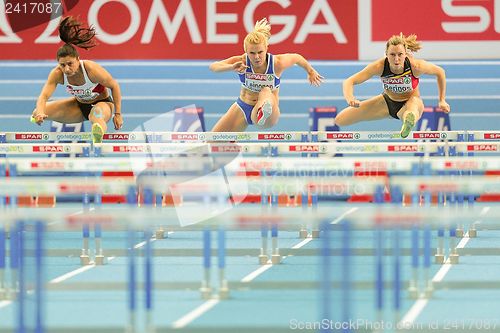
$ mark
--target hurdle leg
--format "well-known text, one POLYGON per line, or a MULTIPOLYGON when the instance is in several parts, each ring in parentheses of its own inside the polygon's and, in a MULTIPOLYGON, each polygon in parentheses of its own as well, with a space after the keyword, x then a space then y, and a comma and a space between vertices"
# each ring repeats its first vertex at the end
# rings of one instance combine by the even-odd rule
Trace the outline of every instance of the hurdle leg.
POLYGON ((425 289, 424 291, 425 297, 429 298, 432 296, 434 289, 432 279, 430 274, 431 260, 431 231, 430 226, 425 226, 424 233, 424 273, 425 289))
MULTIPOLYGON (((164 226, 158 226, 155 232, 155 237, 157 240, 166 238, 167 233, 165 231, 163 227, 164 226)), ((161 194, 156 194, 155 199, 156 208, 157 207, 162 207, 163 203, 163 195, 161 194)))
POLYGON ((469 238, 477 238, 477 234, 476 223, 479 221, 474 221, 476 222, 472 223, 468 231, 468 234, 469 238))
MULTIPOLYGON (((301 239, 305 239, 308 237, 307 222, 302 222, 301 225, 299 232, 299 238, 301 239)), ((301 205, 304 210, 308 209, 308 193, 305 191, 304 190, 301 194, 301 205)))
POLYGON ((10 276, 11 274, 10 287, 6 286, 6 297, 9 299, 15 299, 17 293, 19 289, 19 276, 18 272, 21 258, 20 257, 20 239, 21 227, 16 224, 11 230, 10 237, 10 276))
MULTIPOLYGON (((317 209, 318 205, 318 194, 316 193, 312 193, 311 196, 311 202, 312 208, 313 210, 317 209)), ((320 232, 318 229, 315 229, 311 230, 311 237, 314 239, 316 239, 320 237, 320 232)))
POLYGON ((205 229, 203 232, 203 260, 204 274, 201 285, 200 291, 203 299, 210 299, 212 295, 212 290, 210 284, 211 272, 210 268, 211 264, 211 235, 209 229, 205 229))
POLYGON ((225 261, 226 252, 225 235, 225 230, 221 228, 218 231, 218 256, 219 278, 219 299, 229 299, 229 288, 227 280, 225 277, 225 266, 226 268, 225 261))
POLYGON ((135 239, 136 241, 135 230, 129 229, 127 233, 127 239, 128 273, 128 322, 125 329, 126 333, 136 333, 136 269, 135 246, 135 239))
POLYGON ((148 226, 144 233, 145 239, 145 283, 144 287, 145 291, 145 300, 146 322, 145 324, 147 333, 151 333, 155 332, 155 328, 153 320, 153 269, 152 258, 153 254, 152 243, 152 239, 153 232, 148 226))
POLYGON ((279 255, 278 238, 278 226, 274 223, 271 228, 272 247, 272 251, 271 260, 272 264, 280 264, 282 258, 280 254, 279 255))
POLYGON ((4 228, 0 228, 0 300, 4 300, 6 296, 5 280, 6 252, 6 237, 4 228))
POLYGON ((102 241, 102 229, 101 225, 97 223, 94 227, 95 237, 95 260, 94 258, 95 265, 104 265, 105 263, 105 258, 103 254, 102 241))
POLYGON ((82 248, 80 258, 80 264, 83 266, 89 265, 90 263, 89 248, 89 244, 90 228, 88 224, 84 224, 82 227, 83 240, 82 241, 82 248))
POLYGON ((445 232, 444 229, 440 228, 439 228, 437 232, 438 238, 438 245, 436 250, 435 259, 435 263, 438 264, 443 264, 445 260, 444 259, 444 236, 445 232))
POLYGON ((410 298, 415 299, 419 298, 418 277, 418 268, 419 246, 418 248, 419 233, 417 227, 414 226, 411 231, 412 235, 412 277, 409 282, 409 294, 410 298))
MULTIPOLYGON (((443 228, 439 228, 437 232, 438 240, 438 246, 436 250, 435 259, 434 263, 439 264, 443 264, 445 260, 444 257, 444 238, 445 232, 443 228)), ((440 192, 439 194, 438 192, 438 203, 439 207, 444 205, 445 198, 444 194, 440 192)))
POLYGON ((269 258, 267 253, 268 251, 268 226, 266 225, 262 225, 261 228, 261 248, 259 258, 259 263, 260 265, 264 265, 268 263, 269 258))
POLYGON ((449 247, 450 251, 449 256, 449 263, 452 264, 458 264, 459 262, 459 255, 457 251, 456 244, 456 237, 455 233, 456 229, 452 226, 450 229, 449 238, 449 247))

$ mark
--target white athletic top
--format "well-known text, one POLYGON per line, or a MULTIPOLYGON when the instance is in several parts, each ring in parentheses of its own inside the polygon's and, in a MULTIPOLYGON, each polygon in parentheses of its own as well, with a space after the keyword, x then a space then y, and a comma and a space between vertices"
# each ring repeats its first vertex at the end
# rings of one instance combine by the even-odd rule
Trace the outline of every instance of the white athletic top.
POLYGON ((75 97, 82 102, 91 102, 95 100, 105 89, 105 87, 98 83, 93 83, 89 78, 85 68, 83 60, 80 60, 80 64, 84 76, 85 82, 84 84, 79 86, 71 85, 68 81, 66 74, 63 73, 64 79, 64 86, 66 86, 66 91, 71 95, 75 97))

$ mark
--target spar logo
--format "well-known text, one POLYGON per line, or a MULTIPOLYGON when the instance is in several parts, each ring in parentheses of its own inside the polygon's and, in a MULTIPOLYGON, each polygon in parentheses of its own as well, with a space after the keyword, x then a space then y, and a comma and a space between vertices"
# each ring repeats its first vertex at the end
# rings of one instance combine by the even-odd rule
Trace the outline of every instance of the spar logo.
POLYGON ((129 134, 104 134, 104 139, 113 140, 129 140, 130 138, 129 134))
POLYGON ((63 152, 67 153, 71 152, 71 147, 67 146, 55 145, 47 145, 45 146, 33 146, 32 151, 33 152, 42 152, 40 153, 46 152, 55 153, 59 152, 63 152))
MULTIPOLYGON (((16 134, 15 135, 15 140, 40 140, 44 139, 44 135, 41 133, 18 133, 16 134)), ((48 135, 46 135, 47 137, 48 139, 48 135)))
POLYGON ((500 139, 500 132, 493 132, 491 133, 484 133, 484 139, 492 140, 496 140, 500 139))
POLYGON ((498 151, 498 146, 493 144, 475 144, 473 145, 468 145, 467 147, 467 151, 498 151))
POLYGON ((198 134, 196 133, 181 133, 177 134, 175 133, 173 134, 172 135, 172 140, 200 140, 200 138, 198 134))
POLYGON ((447 134, 446 133, 432 132, 424 132, 422 133, 413 133, 413 138, 416 139, 445 139, 447 138, 447 134))
POLYGON ((212 146, 211 147, 211 152, 220 153, 232 153, 247 152, 249 148, 236 145, 214 145, 212 146))
POLYGON ((293 145, 289 146, 289 151, 298 152, 318 152, 320 151, 320 147, 317 145, 293 145))
POLYGON ((66 184, 64 183, 59 185, 59 189, 61 193, 99 193, 100 189, 98 185, 92 184, 66 184))
MULTIPOLYGON (((246 79, 257 80, 263 81, 267 81, 268 79, 268 75, 266 74, 250 73, 246 73, 245 75, 246 79)), ((269 80, 272 80, 273 78, 273 76, 271 75, 269 80)))
POLYGON ((469 170, 476 170, 480 168, 480 163, 479 163, 475 161, 446 161, 444 164, 444 168, 447 169, 469 170))
POLYGON ((352 139, 356 140, 360 139, 361 136, 360 133, 345 133, 339 132, 337 133, 327 133, 327 139, 348 139, 346 140, 352 139))
POLYGON ((265 133, 263 134, 258 134, 258 140, 290 140, 292 139, 292 135, 288 133, 265 133))
POLYGON ((150 148, 149 146, 135 145, 130 145, 124 146, 126 145, 122 145, 118 146, 113 146, 113 152, 137 152, 141 153, 142 152, 146 153, 150 152, 150 148))
POLYGON ((53 169, 60 170, 64 170, 66 166, 66 164, 62 162, 54 161, 49 161, 47 162, 32 162, 31 165, 31 169, 38 169, 49 170, 53 169))
POLYGON ((417 152, 418 150, 418 146, 416 145, 389 145, 388 147, 388 151, 395 152, 417 152))

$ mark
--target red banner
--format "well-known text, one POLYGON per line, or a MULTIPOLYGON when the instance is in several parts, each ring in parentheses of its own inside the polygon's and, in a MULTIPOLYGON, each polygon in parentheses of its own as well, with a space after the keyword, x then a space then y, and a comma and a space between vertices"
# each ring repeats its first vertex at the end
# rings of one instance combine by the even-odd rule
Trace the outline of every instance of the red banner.
POLYGON ((500 0, 420 0, 416 2, 412 0, 400 0, 395 7, 393 0, 372 0, 372 26, 374 27, 372 36, 374 41, 385 41, 391 36, 400 32, 406 34, 417 33, 419 39, 429 41, 500 40, 500 0))
POLYGON ((272 26, 271 53, 297 52, 309 59, 356 59, 358 55, 357 1, 313 0, 290 1, 284 0, 139 0, 92 1, 60 0, 60 8, 55 8, 55 0, 36 1, 42 5, 33 7, 28 0, 13 0, 0 4, 4 9, 3 13, 0 7, 0 59, 54 59, 57 49, 61 44, 57 34, 58 14, 78 16, 96 28, 99 45, 91 51, 80 51, 83 58, 102 59, 219 59, 243 53, 243 40, 247 32, 252 30, 256 20, 267 17, 272 26))

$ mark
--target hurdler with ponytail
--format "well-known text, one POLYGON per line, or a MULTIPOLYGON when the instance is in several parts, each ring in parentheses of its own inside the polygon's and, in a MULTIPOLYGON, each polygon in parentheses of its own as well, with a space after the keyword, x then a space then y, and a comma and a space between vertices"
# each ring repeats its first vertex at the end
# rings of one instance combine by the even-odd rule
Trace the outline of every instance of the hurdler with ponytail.
POLYGON ((406 36, 402 33, 389 38, 386 44, 386 56, 371 63, 362 70, 343 81, 343 93, 348 106, 335 118, 335 123, 340 126, 347 126, 361 121, 376 120, 391 117, 402 120, 402 126, 400 134, 403 139, 407 137, 422 114, 424 107, 419 90, 419 77, 424 74, 435 76, 437 80, 439 100, 437 105, 445 112, 450 112, 450 107, 446 101, 446 78, 445 71, 441 67, 426 61, 414 58, 414 53, 418 52, 422 47, 421 43, 417 40, 417 36, 413 34, 406 36), (383 93, 364 101, 357 100, 354 95, 354 86, 368 80, 374 76, 379 76, 383 86, 383 93))
POLYGON ((77 123, 88 119, 92 124, 92 137, 94 143, 100 143, 104 134, 107 130, 107 123, 113 115, 114 130, 119 130, 123 124, 121 112, 121 95, 119 83, 101 66, 92 60, 81 60, 76 47, 88 50, 98 45, 95 39, 96 33, 94 27, 86 27, 83 23, 70 16, 62 19, 59 25, 59 35, 64 44, 58 50, 56 56, 58 64, 49 74, 48 78, 38 98, 35 109, 32 114, 32 122, 41 125, 46 118, 63 123, 77 123), (58 84, 65 85, 67 92, 73 97, 54 101, 49 101, 58 84))

